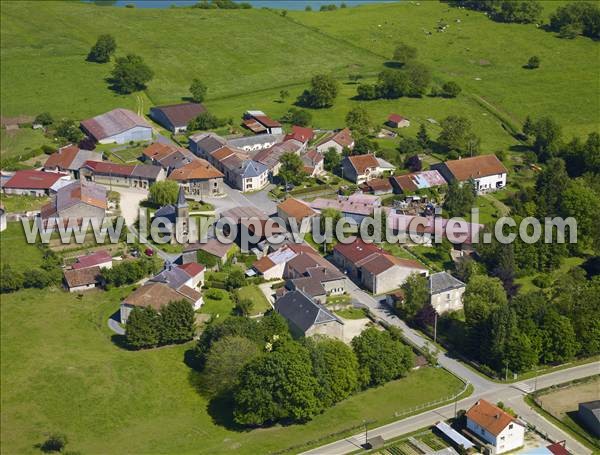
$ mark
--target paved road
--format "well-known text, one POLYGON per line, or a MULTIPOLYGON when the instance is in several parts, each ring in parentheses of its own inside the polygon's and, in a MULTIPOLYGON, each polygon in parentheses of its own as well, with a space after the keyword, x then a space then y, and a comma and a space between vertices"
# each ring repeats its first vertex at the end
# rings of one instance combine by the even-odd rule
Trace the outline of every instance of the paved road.
MULTIPOLYGON (((493 390, 483 391, 474 394, 469 397, 454 403, 401 420, 368 431, 369 437, 381 436, 388 440, 419 429, 433 425, 439 421, 454 417, 455 409, 468 409, 478 398, 484 398, 492 402, 502 401, 514 409, 525 420, 530 422, 547 434, 554 440, 566 440, 566 446, 572 453, 584 455, 591 454, 591 451, 534 412, 524 403, 523 398, 525 394, 521 389, 532 390, 536 381, 534 379, 510 385, 491 383, 493 390)), ((600 373, 600 362, 593 363, 563 370, 538 377, 537 384, 539 388, 566 382, 600 373)), ((305 452, 306 455, 335 455, 344 454, 355 451, 364 443, 364 432, 355 435, 339 441, 305 452)))

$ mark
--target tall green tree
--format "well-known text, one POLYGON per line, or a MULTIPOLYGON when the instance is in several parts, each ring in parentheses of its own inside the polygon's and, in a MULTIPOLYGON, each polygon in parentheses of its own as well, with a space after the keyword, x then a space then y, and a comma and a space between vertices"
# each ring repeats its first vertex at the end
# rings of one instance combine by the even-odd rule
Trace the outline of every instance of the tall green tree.
POLYGON ((96 43, 92 47, 87 57, 87 60, 99 63, 104 63, 108 62, 116 50, 117 46, 116 41, 112 35, 108 34, 103 34, 98 37, 96 43))
POLYGON ((64 143, 70 143, 77 144, 82 141, 85 137, 79 126, 75 121, 71 120, 63 119, 56 124, 56 129, 55 134, 57 138, 60 141, 64 143))
POLYGON ((576 339, 575 332, 571 322, 568 317, 562 315, 551 309, 546 312, 542 321, 542 345, 541 360, 545 363, 563 363, 571 360, 579 349, 579 344, 576 339))
POLYGON ((392 59, 397 62, 403 65, 417 58, 417 49, 404 43, 400 43, 394 50, 392 59))
POLYGON ((422 308, 429 303, 430 299, 429 288, 429 283, 427 278, 421 275, 415 273, 410 275, 402 285, 402 289, 404 292, 404 301, 398 310, 404 319, 411 320, 415 318, 415 317, 422 308))
POLYGON ((417 134, 417 139, 421 147, 421 148, 426 149, 430 147, 431 143, 431 141, 428 134, 427 129, 424 123, 421 123, 417 134))
POLYGON ((148 82, 153 78, 154 73, 144 62, 141 56, 130 54, 124 57, 120 57, 116 59, 115 66, 111 73, 113 85, 116 91, 125 94, 134 93, 132 92, 143 90, 148 82))
POLYGON ((442 129, 438 137, 439 144, 449 150, 468 152, 468 154, 477 154, 479 147, 479 142, 477 137, 473 134, 471 121, 464 117, 454 115, 450 115, 441 121, 440 125, 442 129))
POLYGON ((471 208, 474 206, 476 195, 475 184, 470 180, 461 184, 457 180, 452 180, 448 185, 448 190, 445 198, 443 207, 452 216, 464 216, 470 213, 471 208))
POLYGON ((152 201, 156 204, 160 206, 164 206, 170 204, 174 204, 177 202, 179 191, 179 186, 177 182, 172 180, 165 180, 154 183, 150 187, 149 194, 152 201))
POLYGON ((128 344, 132 347, 137 349, 154 347, 160 345, 160 316, 157 311, 150 307, 138 308, 140 307, 134 307, 127 320, 126 329, 126 339, 128 344))
POLYGON ((358 362, 354 353, 351 348, 344 343, 338 340, 328 339, 318 339, 316 342, 311 339, 307 339, 307 346, 309 350, 312 362, 313 370, 318 383, 317 396, 325 408, 331 407, 336 403, 348 397, 358 389, 358 362))
POLYGON ((372 121, 368 112, 363 106, 357 106, 350 110, 347 114, 345 119, 346 125, 352 132, 357 134, 361 136, 368 135, 372 129, 373 126, 372 121))
POLYGON ((558 216, 561 212, 562 198, 568 184, 569 180, 564 161, 558 158, 554 158, 549 161, 542 171, 538 175, 535 186, 536 194, 536 203, 539 217, 554 216, 558 216))
POLYGON ((303 163, 300 157, 297 154, 289 152, 282 155, 280 160, 281 164, 279 175, 287 185, 288 183, 299 184, 306 176, 303 163))
POLYGON ((417 62, 409 62, 406 66, 405 70, 409 81, 409 89, 407 95, 412 96, 422 96, 431 82, 432 78, 430 69, 424 64, 417 62))
POLYGON ((194 337, 195 331, 195 316, 193 306, 189 301, 184 299, 171 302, 161 309, 160 316, 160 328, 161 344, 167 344, 180 343, 188 341, 194 337))
POLYGON ((387 331, 380 331, 373 327, 367 329, 352 340, 351 344, 358 360, 359 366, 359 380, 363 387, 376 386, 405 375, 409 371, 412 366, 414 361, 412 352, 410 348, 399 341, 393 339, 387 331))
POLYGON ((286 420, 302 423, 311 419, 323 408, 317 396, 318 384, 315 378, 310 357, 307 349, 294 342, 288 342, 272 352, 263 355, 253 360, 243 368, 239 376, 239 382, 234 393, 234 420, 241 425, 255 426, 286 420))
POLYGON ((339 84, 333 76, 326 74, 315 75, 311 80, 311 86, 300 95, 298 102, 301 105, 313 108, 324 108, 332 106, 339 92, 339 84))
POLYGON ((201 103, 205 100, 208 89, 206 85, 198 78, 194 78, 190 86, 190 92, 192 96, 192 100, 197 103, 201 103))
POLYGON ((335 172, 340 166, 342 158, 335 148, 331 147, 324 155, 324 167, 327 171, 331 172, 335 172))
POLYGON ((529 130, 533 138, 533 148, 539 160, 543 162, 557 155, 561 147, 562 141, 562 130, 559 124, 549 117, 543 117, 533 122, 529 130))

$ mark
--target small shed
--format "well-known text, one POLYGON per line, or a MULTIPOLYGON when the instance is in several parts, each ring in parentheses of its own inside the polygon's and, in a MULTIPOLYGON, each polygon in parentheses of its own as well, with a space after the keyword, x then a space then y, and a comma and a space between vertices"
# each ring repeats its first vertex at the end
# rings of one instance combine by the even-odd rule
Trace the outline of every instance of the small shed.
POLYGON ((393 128, 402 128, 410 126, 410 121, 404 117, 398 114, 394 113, 393 113, 388 116, 387 123, 387 125, 393 128))

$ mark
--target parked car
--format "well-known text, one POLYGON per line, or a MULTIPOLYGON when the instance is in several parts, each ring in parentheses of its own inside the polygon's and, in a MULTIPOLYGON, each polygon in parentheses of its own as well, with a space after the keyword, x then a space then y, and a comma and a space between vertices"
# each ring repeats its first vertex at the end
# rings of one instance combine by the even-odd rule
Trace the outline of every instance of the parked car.
POLYGON ((153 256, 154 254, 154 250, 152 248, 148 248, 145 250, 145 254, 148 256, 153 256))

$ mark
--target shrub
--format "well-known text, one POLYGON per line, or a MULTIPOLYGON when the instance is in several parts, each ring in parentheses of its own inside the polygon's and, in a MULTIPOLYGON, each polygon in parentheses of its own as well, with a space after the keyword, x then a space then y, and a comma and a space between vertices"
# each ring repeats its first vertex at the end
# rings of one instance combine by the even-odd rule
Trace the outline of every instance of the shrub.
POLYGON ((212 289, 207 289, 204 294, 209 299, 219 301, 223 299, 223 295, 221 291, 218 289, 210 288, 212 289))
POLYGON ((52 433, 48 438, 41 446, 42 451, 47 452, 59 452, 63 451, 66 446, 68 442, 68 439, 66 435, 62 433, 52 433))

